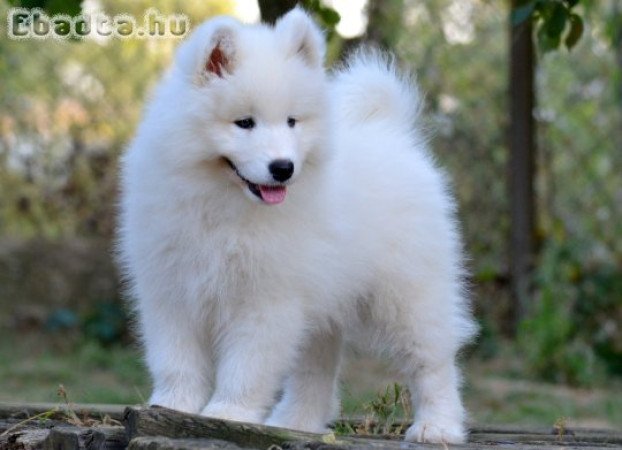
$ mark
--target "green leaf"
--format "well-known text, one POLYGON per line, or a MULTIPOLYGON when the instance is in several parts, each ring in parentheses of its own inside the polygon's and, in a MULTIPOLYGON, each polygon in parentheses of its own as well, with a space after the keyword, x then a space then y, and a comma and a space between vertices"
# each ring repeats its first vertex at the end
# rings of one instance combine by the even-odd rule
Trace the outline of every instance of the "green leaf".
POLYGON ((554 36, 549 35, 547 31, 545 26, 541 26, 538 31, 537 35, 538 41, 538 46, 540 50, 544 53, 554 50, 558 48, 560 43, 561 37, 560 35, 554 36))
POLYGON ((568 11, 566 7, 561 3, 555 3, 550 16, 545 20, 544 26, 549 37, 553 38, 557 38, 559 40, 564 29, 568 18, 568 11))
POLYGON ((584 29, 583 21, 581 17, 574 13, 569 17, 570 26, 570 30, 564 42, 569 51, 575 46, 580 39, 583 33, 584 29))
POLYGON ((570 9, 577 5, 579 1, 580 0, 564 0, 566 4, 567 4, 570 9))
POLYGON ((511 14, 511 18, 510 18, 512 26, 516 26, 519 25, 531 17, 537 2, 535 0, 516 8, 512 10, 511 14))
POLYGON ((322 19, 325 24, 330 26, 334 26, 339 22, 341 18, 338 12, 331 8, 323 8, 323 9, 320 13, 322 19))

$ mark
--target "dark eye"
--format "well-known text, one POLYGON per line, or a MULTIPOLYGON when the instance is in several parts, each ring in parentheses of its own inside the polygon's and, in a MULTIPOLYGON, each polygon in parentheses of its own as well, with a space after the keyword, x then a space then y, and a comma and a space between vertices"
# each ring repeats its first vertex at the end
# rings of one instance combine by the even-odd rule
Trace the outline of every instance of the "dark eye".
POLYGON ((297 121, 296 119, 292 117, 288 117, 287 122, 287 123, 290 128, 292 128, 296 125, 297 121))
POLYGON ((247 117, 249 118, 245 118, 238 120, 234 121, 235 125, 243 129, 250 129, 254 128, 256 124, 255 123, 254 119, 251 117, 247 117))

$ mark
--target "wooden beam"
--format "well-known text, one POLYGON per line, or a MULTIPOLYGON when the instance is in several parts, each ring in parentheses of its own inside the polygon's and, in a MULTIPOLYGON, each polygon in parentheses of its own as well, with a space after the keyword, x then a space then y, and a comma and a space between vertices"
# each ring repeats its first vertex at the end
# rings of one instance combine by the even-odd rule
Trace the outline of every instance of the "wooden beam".
POLYGON ((201 438, 194 438, 174 439, 163 437, 137 437, 132 440, 128 446, 128 450, 190 450, 238 450, 242 448, 227 441, 201 438))
MULTIPOLYGON (((573 428, 562 426, 541 428, 497 425, 471 427, 468 443, 460 445, 434 445, 403 442, 403 434, 374 435, 358 434, 314 434, 260 425, 214 419, 158 407, 129 407, 125 413, 125 428, 120 426, 107 426, 100 423, 89 426, 76 426, 58 420, 46 419, 25 421, 17 418, 0 419, 0 450, 122 450, 126 448, 134 450, 226 450, 278 448, 288 450, 422 450, 434 448, 473 450, 489 447, 497 449, 515 450, 556 449, 563 447, 569 449, 583 450, 613 448, 622 448, 622 432, 613 430, 573 428)), ((341 419, 338 423, 351 429, 358 429, 363 419, 341 419)), ((403 431, 409 422, 401 422, 403 431)))
POLYGON ((327 443, 334 443, 336 439, 334 433, 322 434, 308 433, 292 430, 247 423, 221 420, 197 415, 189 414, 157 406, 151 407, 130 407, 126 409, 124 422, 129 439, 142 436, 158 436, 172 438, 207 438, 227 441, 239 446, 247 448, 262 448, 266 449, 273 445, 279 446, 285 442, 296 441, 327 443))

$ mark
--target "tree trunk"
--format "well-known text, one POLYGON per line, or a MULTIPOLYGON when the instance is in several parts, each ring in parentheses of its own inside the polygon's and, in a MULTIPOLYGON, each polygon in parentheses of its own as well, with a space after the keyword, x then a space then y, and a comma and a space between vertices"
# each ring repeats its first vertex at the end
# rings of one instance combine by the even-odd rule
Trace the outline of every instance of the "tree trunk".
MULTIPOLYGON (((615 51, 618 72, 616 78, 617 82, 616 89, 618 104, 619 107, 622 111, 622 5, 618 2, 613 2, 613 6, 612 17, 613 15, 612 23, 616 23, 617 25, 614 30, 613 35, 613 47, 615 51)), ((622 145, 622 133, 618 133, 619 149, 622 145)), ((622 129, 622 122, 621 125, 621 129, 622 129)))
MULTIPOLYGON (((510 228, 510 263, 511 285, 513 300, 513 319, 515 328, 528 311, 531 286, 531 270, 534 262, 535 248, 534 230, 535 216, 534 180, 536 147, 535 142, 535 124, 533 118, 533 111, 535 104, 534 75, 535 60, 531 21, 528 20, 517 26, 510 25, 510 118, 509 141, 510 147, 509 170, 509 191, 511 223, 510 228)), ((519 4, 521 0, 511 0, 513 9, 519 4)))

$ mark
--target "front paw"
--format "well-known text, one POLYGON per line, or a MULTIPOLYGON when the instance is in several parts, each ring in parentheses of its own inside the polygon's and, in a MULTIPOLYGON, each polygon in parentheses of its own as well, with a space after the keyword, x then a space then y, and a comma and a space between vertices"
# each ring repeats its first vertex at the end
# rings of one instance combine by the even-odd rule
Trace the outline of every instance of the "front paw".
POLYGON ((265 421, 265 425, 274 427, 291 429, 310 433, 323 434, 329 433, 331 431, 325 424, 314 422, 311 418, 299 417, 292 415, 288 417, 273 414, 265 421))
POLYGON ((466 434, 463 426, 459 423, 451 423, 440 421, 416 421, 406 432, 405 440, 410 442, 433 443, 445 443, 458 444, 466 442, 466 434))
POLYGON ((148 402, 152 406, 160 406, 187 413, 196 414, 200 411, 204 403, 197 401, 197 397, 179 396, 171 395, 164 393, 154 392, 148 402))
POLYGON ((236 421, 250 423, 261 423, 264 415, 263 411, 259 411, 233 404, 222 402, 211 402, 202 410, 201 415, 213 418, 236 421))

